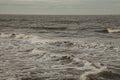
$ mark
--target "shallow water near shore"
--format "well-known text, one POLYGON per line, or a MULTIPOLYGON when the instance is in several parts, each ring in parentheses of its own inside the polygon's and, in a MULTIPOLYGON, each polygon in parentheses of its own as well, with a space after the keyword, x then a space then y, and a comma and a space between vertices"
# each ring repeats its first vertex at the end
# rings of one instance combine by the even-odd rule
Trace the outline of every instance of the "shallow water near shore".
POLYGON ((120 28, 120 16, 111 16, 100 15, 98 16, 72 16, 62 16, 58 15, 54 16, 40 15, 42 16, 28 15, 30 16, 24 15, 0 15, 0 80, 120 80, 120 33, 109 33, 105 30, 108 28, 120 28))

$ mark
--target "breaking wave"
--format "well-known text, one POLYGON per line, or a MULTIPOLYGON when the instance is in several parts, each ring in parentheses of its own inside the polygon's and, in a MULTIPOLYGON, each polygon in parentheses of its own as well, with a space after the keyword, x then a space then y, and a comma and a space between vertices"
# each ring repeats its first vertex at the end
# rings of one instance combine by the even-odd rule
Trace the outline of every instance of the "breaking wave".
POLYGON ((33 36, 31 35, 19 33, 0 33, 0 37, 5 38, 14 38, 18 39, 29 38, 33 36))
POLYGON ((80 76, 80 80, 120 80, 120 74, 117 73, 111 70, 106 67, 103 67, 92 71, 86 72, 80 76))

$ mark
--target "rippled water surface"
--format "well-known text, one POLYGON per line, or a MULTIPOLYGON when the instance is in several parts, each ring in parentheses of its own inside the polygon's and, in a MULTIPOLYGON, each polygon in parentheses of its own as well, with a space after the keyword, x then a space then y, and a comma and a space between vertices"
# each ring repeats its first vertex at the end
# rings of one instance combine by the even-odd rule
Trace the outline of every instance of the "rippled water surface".
POLYGON ((44 15, 39 16, 31 15, 0 15, 0 80, 120 80, 120 33, 109 33, 107 32, 107 28, 109 28, 120 29, 120 16, 118 15, 114 16, 112 15, 107 16, 103 15, 87 16, 72 16, 74 15, 64 16, 56 15, 52 16, 44 15))

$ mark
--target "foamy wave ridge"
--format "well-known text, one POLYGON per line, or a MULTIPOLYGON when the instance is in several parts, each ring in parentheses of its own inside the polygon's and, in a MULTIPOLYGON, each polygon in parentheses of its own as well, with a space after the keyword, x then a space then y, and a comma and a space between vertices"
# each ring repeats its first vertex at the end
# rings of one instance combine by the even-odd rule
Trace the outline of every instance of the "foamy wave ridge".
POLYGON ((33 36, 31 35, 19 33, 0 33, 0 37, 3 38, 13 38, 20 39, 27 38, 31 38, 33 36))
POLYGON ((86 72, 80 76, 80 80, 120 80, 120 74, 114 72, 106 67, 101 67, 101 68, 91 71, 86 72))

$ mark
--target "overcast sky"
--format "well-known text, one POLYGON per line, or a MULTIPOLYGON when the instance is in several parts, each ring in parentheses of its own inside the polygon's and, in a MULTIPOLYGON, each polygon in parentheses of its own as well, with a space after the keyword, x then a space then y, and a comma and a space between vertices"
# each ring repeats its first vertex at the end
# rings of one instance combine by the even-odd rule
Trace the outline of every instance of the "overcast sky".
POLYGON ((52 14, 52 15, 56 14, 60 15, 59 14, 65 15, 63 14, 68 15, 66 14, 75 15, 73 14, 82 15, 90 15, 99 14, 97 15, 104 14, 120 14, 120 0, 0 0, 0 14, 52 14))

